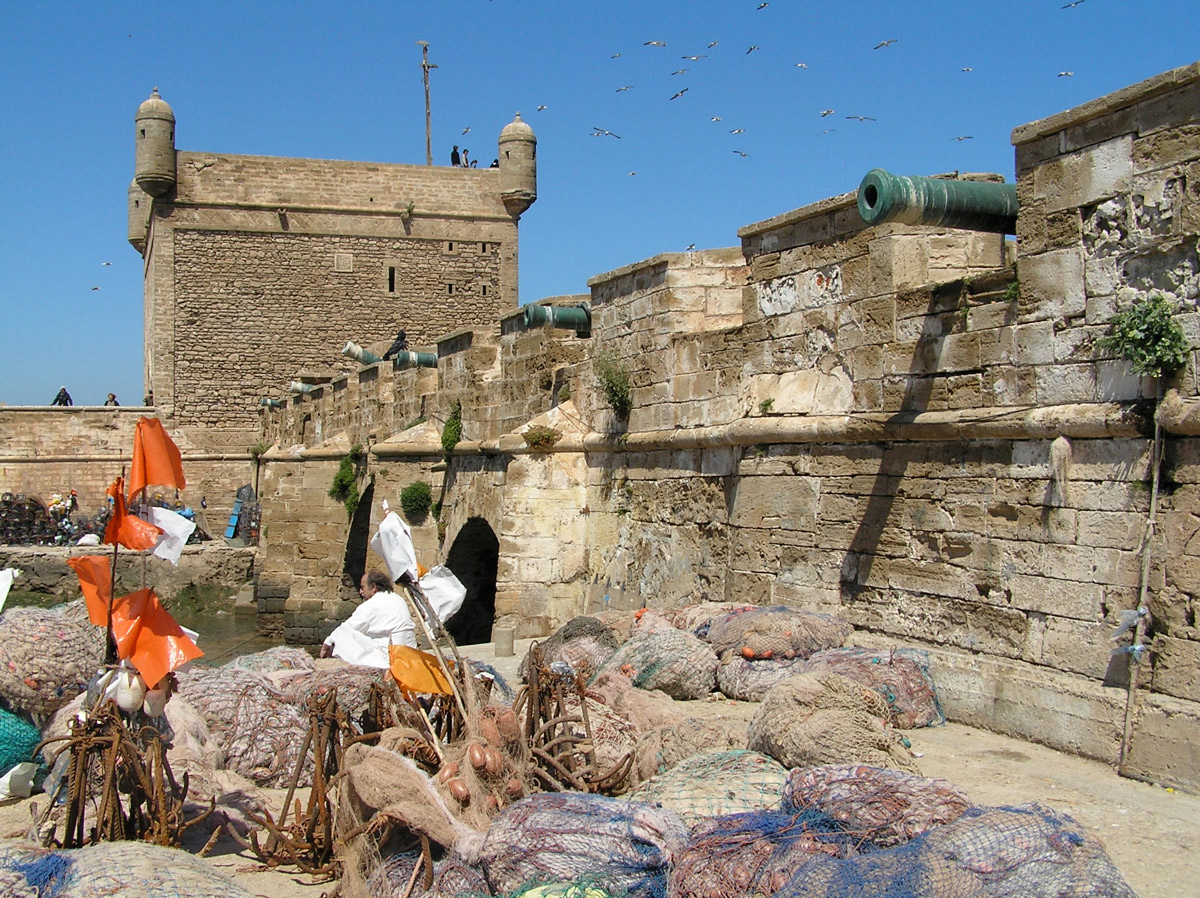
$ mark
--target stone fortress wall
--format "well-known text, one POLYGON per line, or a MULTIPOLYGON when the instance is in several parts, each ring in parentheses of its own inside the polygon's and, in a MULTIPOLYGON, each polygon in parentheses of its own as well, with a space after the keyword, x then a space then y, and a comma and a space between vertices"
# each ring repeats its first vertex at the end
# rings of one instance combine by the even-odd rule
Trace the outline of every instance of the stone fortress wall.
POLYGON ((346 550, 380 518, 379 502, 419 479, 432 483, 441 514, 413 523, 422 562, 493 556, 491 605, 470 608, 527 636, 545 634, 583 610, 666 606, 706 598, 783 604, 840 614, 855 624, 860 642, 927 648, 949 717, 1111 761, 1119 757, 1124 729, 1126 667, 1111 660, 1109 634, 1121 610, 1137 607, 1145 545, 1155 385, 1095 346, 1113 311, 1158 291, 1176 300, 1192 350, 1186 368, 1169 381, 1159 417, 1167 435, 1163 487, 1148 576, 1151 620, 1124 772, 1200 788, 1200 631, 1196 627, 1200 455, 1196 349, 1200 344, 1197 191, 1200 187, 1200 65, 1193 64, 1013 132, 1021 208, 1015 245, 995 235, 898 224, 864 226, 849 193, 740 229, 741 248, 658 256, 590 280, 590 337, 552 326, 527 329, 520 313, 439 339, 438 370, 366 366, 264 414, 264 555, 259 585, 260 620, 297 642, 316 642, 351 609, 346 550), (356 443, 366 448, 362 474, 373 504, 352 522, 326 492, 340 458, 356 443), (607 355, 631 374, 633 410, 625 423, 608 411, 594 372, 607 355), (461 403, 464 439, 446 461, 437 437, 455 402, 461 403), (563 437, 550 451, 535 451, 519 434, 529 424, 553 426, 563 437), (1051 447, 1061 437, 1069 449, 1069 464, 1052 466, 1051 447))

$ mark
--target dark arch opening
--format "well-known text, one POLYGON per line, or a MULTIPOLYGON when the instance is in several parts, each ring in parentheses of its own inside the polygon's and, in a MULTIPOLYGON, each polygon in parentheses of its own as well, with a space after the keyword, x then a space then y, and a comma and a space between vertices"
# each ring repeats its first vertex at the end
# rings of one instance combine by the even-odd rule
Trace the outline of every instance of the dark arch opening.
POLYGON ((466 588, 466 595, 462 608, 445 626, 457 643, 464 645, 491 642, 495 611, 496 579, 499 554, 499 541, 489 524, 483 518, 470 518, 459 531, 447 557, 446 564, 466 588))
POLYGON ((352 598, 357 595, 357 589, 366 568, 366 558, 371 532, 371 510, 373 499, 374 482, 372 478, 366 485, 361 494, 354 514, 351 520, 343 561, 343 570, 341 586, 343 599, 352 598))

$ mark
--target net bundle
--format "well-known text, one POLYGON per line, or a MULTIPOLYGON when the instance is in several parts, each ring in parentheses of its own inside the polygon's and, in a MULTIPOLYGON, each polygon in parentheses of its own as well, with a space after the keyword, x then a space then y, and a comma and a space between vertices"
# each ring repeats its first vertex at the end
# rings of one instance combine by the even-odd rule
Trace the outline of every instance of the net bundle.
POLYGON ((797 658, 789 660, 785 658, 760 660, 751 660, 731 651, 724 654, 717 670, 717 684, 720 691, 729 698, 744 701, 761 701, 767 692, 777 684, 803 670, 804 659, 797 658))
POLYGON ((675 699, 694 699, 706 697, 714 689, 717 657, 706 643, 694 636, 672 627, 647 631, 637 631, 610 656, 598 673, 615 672, 627 676, 636 687, 648 690, 660 690, 675 699))
POLYGON ((912 757, 893 728, 887 723, 888 707, 885 700, 875 692, 836 674, 799 674, 771 688, 747 730, 749 748, 770 755, 788 768, 833 764, 859 763, 917 773, 912 757))
POLYGON ((703 752, 742 749, 747 748, 746 727, 742 720, 722 718, 714 719, 687 718, 677 722, 664 725, 643 734, 637 741, 631 778, 636 782, 647 780, 670 769, 687 758, 703 752))
MULTIPOLYGON (((618 639, 610 628, 592 616, 578 616, 568 621, 553 634, 537 644, 541 652, 542 664, 547 667, 559 660, 570 665, 573 670, 588 679, 598 670, 617 647, 618 639)), ((528 653, 519 668, 519 676, 522 681, 527 681, 529 658, 528 653)))
POLYGON ((225 665, 225 667, 254 671, 259 673, 266 674, 282 670, 310 671, 314 669, 315 663, 311 655, 303 649, 291 646, 276 646, 262 651, 237 657, 225 665))
POLYGON ((38 729, 33 723, 21 716, 0 707, 0 775, 5 774, 18 764, 34 760, 34 752, 41 739, 41 735, 38 729))
POLYGON ((706 638, 712 624, 746 605, 733 602, 703 602, 663 610, 662 614, 677 628, 702 638, 706 638))
MULTIPOLYGON (((290 784, 309 725, 308 715, 291 703, 259 673, 233 668, 194 668, 178 677, 181 695, 205 721, 214 739, 224 749, 226 766, 261 786, 285 787, 290 784)), ((312 764, 310 755, 301 773, 299 784, 304 787, 311 782, 312 764)))
POLYGON ((637 688, 622 674, 611 672, 604 672, 588 685, 587 694, 606 705, 618 715, 631 723, 642 733, 663 725, 681 722, 683 716, 676 701, 661 691, 651 691, 637 688))
POLYGON ((81 598, 56 606, 53 610, 58 611, 64 618, 82 628, 87 634, 89 656, 102 660, 106 652, 107 642, 106 627, 92 625, 85 599, 81 598))
POLYGON ((928 654, 919 650, 902 648, 887 650, 846 647, 818 652, 807 659, 801 670, 808 673, 829 672, 840 674, 876 691, 888 701, 893 725, 904 729, 942 724, 946 720, 938 702, 930 672, 928 654))
POLYGON ((1135 894, 1121 876, 1099 842, 1071 818, 1034 802, 1014 807, 970 808, 957 821, 934 828, 897 847, 838 858, 817 855, 793 874, 776 893, 777 898, 840 898, 851 895, 861 898, 1052 898, 1135 898, 1135 894))
POLYGON ((793 769, 783 791, 781 810, 787 813, 818 811, 839 822, 843 828, 878 846, 887 847, 902 843, 935 827, 957 820, 971 806, 967 796, 949 782, 888 769, 857 765, 832 765, 793 769))
POLYGON ((744 812, 777 808, 789 779, 788 772, 775 760, 761 753, 745 750, 700 753, 682 761, 669 770, 650 779, 625 796, 628 800, 660 805, 673 811, 690 827, 704 819, 744 812))
POLYGON ((46 720, 59 708, 84 691, 103 660, 103 655, 95 652, 96 643, 86 628, 71 621, 55 610, 32 607, 10 607, 0 615, 0 699, 11 709, 28 713, 36 719, 46 720))
POLYGON ((119 895, 153 896, 157 898, 254 898, 250 893, 219 872, 202 859, 185 852, 136 841, 105 842, 74 850, 48 850, 27 843, 0 841, 0 893, 9 898, 108 898, 119 895))
POLYGON ((845 621, 827 615, 804 612, 791 608, 780 606, 765 608, 748 607, 744 610, 736 611, 713 623, 708 632, 708 640, 719 657, 730 651, 751 659, 806 658, 816 652, 840 646, 853 630, 845 621))
POLYGON ((440 861, 436 863, 433 886, 420 898, 466 898, 466 896, 485 896, 491 894, 482 870, 479 866, 470 864, 457 851, 451 851, 440 861))
POLYGON ((663 808, 590 794, 570 793, 543 793, 530 796, 506 809, 495 818, 484 837, 480 861, 493 894, 506 893, 531 884, 584 881, 612 894, 640 898, 665 898, 668 869, 688 840, 688 829, 674 812, 663 808))
POLYGON ((288 678, 280 688, 283 697, 306 713, 310 697, 323 696, 336 689, 337 704, 351 720, 357 720, 368 706, 372 685, 384 682, 385 672, 377 668, 351 665, 331 667, 298 673, 288 678))
POLYGON ((774 809, 729 815, 702 821, 693 827, 691 838, 673 866, 670 877, 671 898, 729 898, 743 895, 770 896, 800 868, 816 855, 841 855, 854 851, 853 841, 842 834, 835 822, 817 813, 787 814, 774 809))

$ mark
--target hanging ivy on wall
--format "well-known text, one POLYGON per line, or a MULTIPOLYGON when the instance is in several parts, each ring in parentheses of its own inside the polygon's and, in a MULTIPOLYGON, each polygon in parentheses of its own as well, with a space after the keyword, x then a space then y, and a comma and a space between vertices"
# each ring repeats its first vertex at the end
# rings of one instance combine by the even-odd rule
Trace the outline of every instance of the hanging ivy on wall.
POLYGON ((456 400, 446 421, 441 434, 441 443, 444 451, 448 456, 462 438, 462 413, 461 402, 456 400))
POLYGON ((354 445, 346 456, 341 459, 328 494, 332 498, 342 502, 346 509, 348 516, 352 518, 357 507, 360 496, 358 488, 358 467, 363 457, 362 445, 354 445))
POLYGON ((1172 374, 1185 364, 1188 350, 1187 340, 1182 327, 1173 317, 1174 304, 1161 294, 1156 294, 1111 317, 1106 335, 1098 340, 1097 344, 1101 349, 1108 350, 1129 361, 1137 374, 1157 377, 1172 374))

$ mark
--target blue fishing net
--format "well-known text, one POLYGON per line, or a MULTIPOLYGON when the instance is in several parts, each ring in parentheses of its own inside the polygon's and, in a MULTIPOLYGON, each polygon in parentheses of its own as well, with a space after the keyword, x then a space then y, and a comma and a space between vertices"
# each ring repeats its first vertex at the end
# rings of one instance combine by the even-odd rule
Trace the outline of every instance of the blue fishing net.
POLYGON ((0 775, 4 774, 20 763, 34 760, 34 751, 41 739, 40 732, 34 724, 19 715, 0 707, 0 775))

